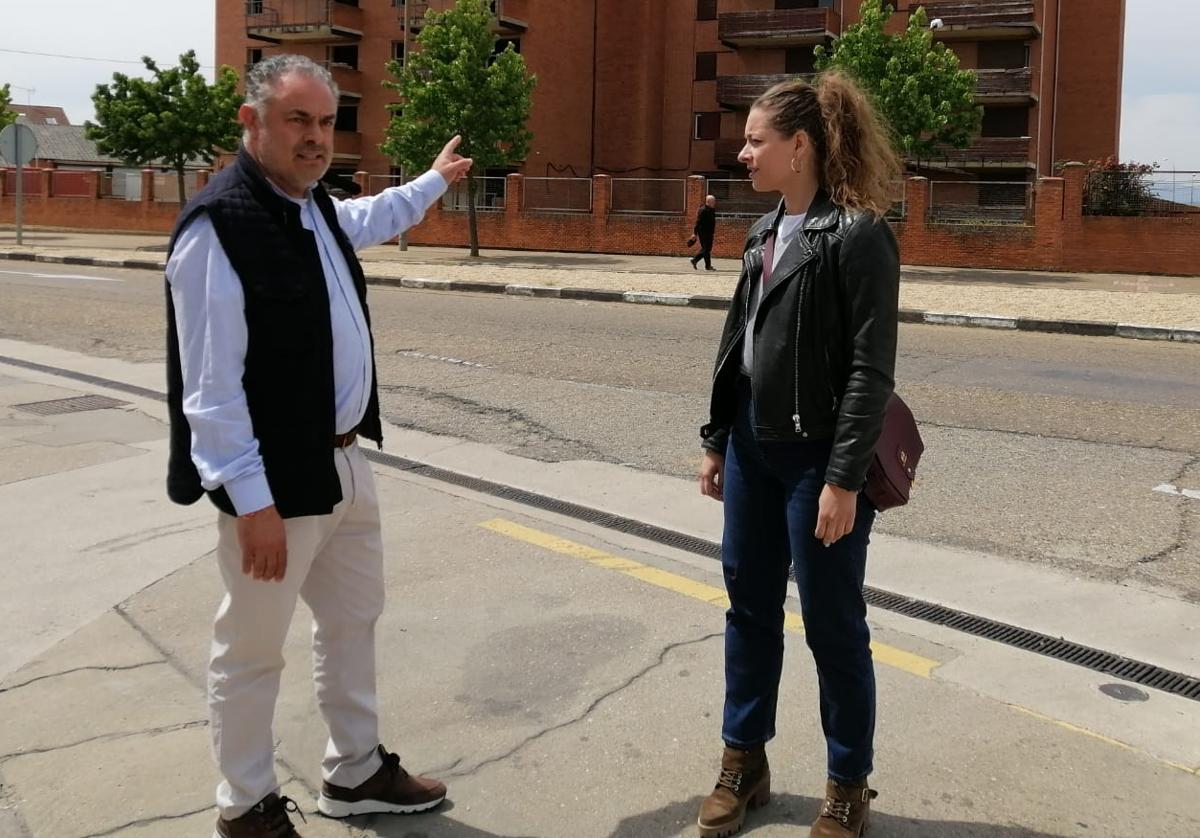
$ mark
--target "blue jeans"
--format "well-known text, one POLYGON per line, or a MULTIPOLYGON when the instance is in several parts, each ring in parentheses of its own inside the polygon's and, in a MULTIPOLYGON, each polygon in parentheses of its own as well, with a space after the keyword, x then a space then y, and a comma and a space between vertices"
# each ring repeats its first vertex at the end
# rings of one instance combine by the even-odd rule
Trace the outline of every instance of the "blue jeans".
POLYGON ((754 437, 748 388, 742 387, 737 420, 728 443, 724 466, 724 530, 722 548, 723 575, 730 601, 725 638, 726 689, 722 735, 726 744, 741 748, 758 747, 774 737, 778 691, 784 652, 784 611, 789 563, 795 570, 807 643, 815 660, 819 686, 821 722, 826 740, 829 777, 849 783, 867 776, 872 770, 876 691, 865 602, 862 595, 867 549, 875 511, 860 493, 853 531, 828 548, 814 537, 820 496, 831 449, 831 441, 759 442, 754 437))

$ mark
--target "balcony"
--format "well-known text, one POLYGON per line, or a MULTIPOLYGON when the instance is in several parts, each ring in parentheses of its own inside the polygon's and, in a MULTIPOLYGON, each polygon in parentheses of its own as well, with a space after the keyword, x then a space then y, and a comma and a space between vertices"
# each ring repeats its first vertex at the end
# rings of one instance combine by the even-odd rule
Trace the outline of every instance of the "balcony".
POLYGON ((356 1, 339 0, 246 0, 246 34, 250 39, 278 45, 325 43, 347 43, 361 41, 363 33, 363 14, 356 1))
POLYGON ((1016 68, 1014 69, 978 69, 974 71, 977 75, 976 100, 979 104, 992 105, 1031 105, 1037 103, 1038 98, 1032 89, 1032 77, 1030 68, 1016 68))
POLYGON ((361 160, 362 142, 362 133, 354 131, 340 131, 335 131, 334 142, 334 152, 333 156, 334 162, 348 162, 361 160))
POLYGON ((723 44, 733 47, 778 48, 819 44, 838 36, 841 26, 840 15, 832 8, 802 9, 740 12, 721 14, 718 19, 718 37, 723 44))
POLYGON ((1035 164, 1030 160, 1032 140, 1028 137, 976 137, 966 149, 944 148, 927 157, 923 157, 916 161, 921 168, 973 171, 1004 169, 1033 169, 1035 164))
POLYGON ((339 90, 342 100, 352 99, 359 101, 362 97, 362 73, 357 69, 347 64, 332 61, 328 61, 323 64, 330 72, 339 90))
MULTIPOLYGON (((527 13, 526 4, 520 0, 491 0, 490 5, 493 16, 491 23, 492 33, 501 36, 510 36, 522 34, 529 28, 525 17, 527 13)), ((430 5, 429 0, 408 0, 408 19, 410 32, 417 33, 423 28, 425 15, 430 5)), ((403 19, 404 3, 398 3, 397 8, 403 19)))
POLYGON ((935 0, 923 4, 929 19, 941 19, 944 25, 933 33, 939 40, 1023 39, 1038 37, 1041 32, 1036 20, 1033 0, 990 0, 986 2, 946 2, 935 0))
POLYGON ((755 74, 753 75, 723 76, 717 78, 717 101, 723 107, 738 110, 747 110, 759 96, 775 84, 800 78, 811 78, 811 75, 771 74, 755 74))

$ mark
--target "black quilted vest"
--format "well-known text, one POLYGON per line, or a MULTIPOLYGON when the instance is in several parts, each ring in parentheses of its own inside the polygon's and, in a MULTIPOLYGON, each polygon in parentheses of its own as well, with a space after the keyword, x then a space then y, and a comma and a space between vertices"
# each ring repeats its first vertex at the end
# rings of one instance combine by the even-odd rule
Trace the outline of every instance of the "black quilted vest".
MULTIPOLYGON (((243 149, 235 164, 222 171, 186 205, 176 224, 169 247, 172 251, 181 231, 200 213, 206 213, 243 287, 248 336, 243 383, 254 432, 277 509, 284 518, 328 514, 343 497, 334 459, 335 409, 332 336, 328 293, 315 235, 302 226, 299 206, 276 193, 256 162, 243 149)), ((167 487, 171 501, 192 504, 205 494, 191 456, 191 431, 182 409, 183 385, 175 311, 167 284, 167 363, 170 440, 167 487)), ((339 225, 331 199, 319 184, 312 193, 347 262, 369 328, 365 281, 361 266, 339 225)), ((382 433, 374 368, 371 394, 358 432, 382 446, 382 433)), ((230 514, 237 514, 223 487, 208 493, 215 506, 230 514)))

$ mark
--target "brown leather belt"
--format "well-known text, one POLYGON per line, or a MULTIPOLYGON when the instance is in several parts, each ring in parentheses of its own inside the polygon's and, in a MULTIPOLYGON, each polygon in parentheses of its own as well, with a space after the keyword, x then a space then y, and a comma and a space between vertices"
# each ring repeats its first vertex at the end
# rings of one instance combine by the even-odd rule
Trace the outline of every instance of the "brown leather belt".
POLYGON ((358 433, 357 429, 343 434, 335 434, 333 438, 333 448, 344 448, 349 446, 356 440, 358 433))

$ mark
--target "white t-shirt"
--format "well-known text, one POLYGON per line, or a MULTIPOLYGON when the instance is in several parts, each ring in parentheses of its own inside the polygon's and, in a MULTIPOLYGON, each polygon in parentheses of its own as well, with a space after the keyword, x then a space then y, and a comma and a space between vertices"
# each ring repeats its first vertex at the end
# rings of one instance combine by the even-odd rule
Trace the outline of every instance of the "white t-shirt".
MULTIPOLYGON (((743 341, 741 369, 748 376, 753 368, 753 359, 754 353, 753 338, 759 304, 761 300, 762 283, 761 278, 750 288, 750 294, 747 327, 743 341)), ((806 213, 794 215, 785 215, 781 218, 776 232, 773 259, 771 269, 773 275, 784 253, 796 237, 806 218, 806 213)))
POLYGON ((802 226, 806 218, 806 213, 795 215, 784 215, 780 220, 776 236, 776 242, 772 271, 777 267, 782 256, 794 235, 802 226))

